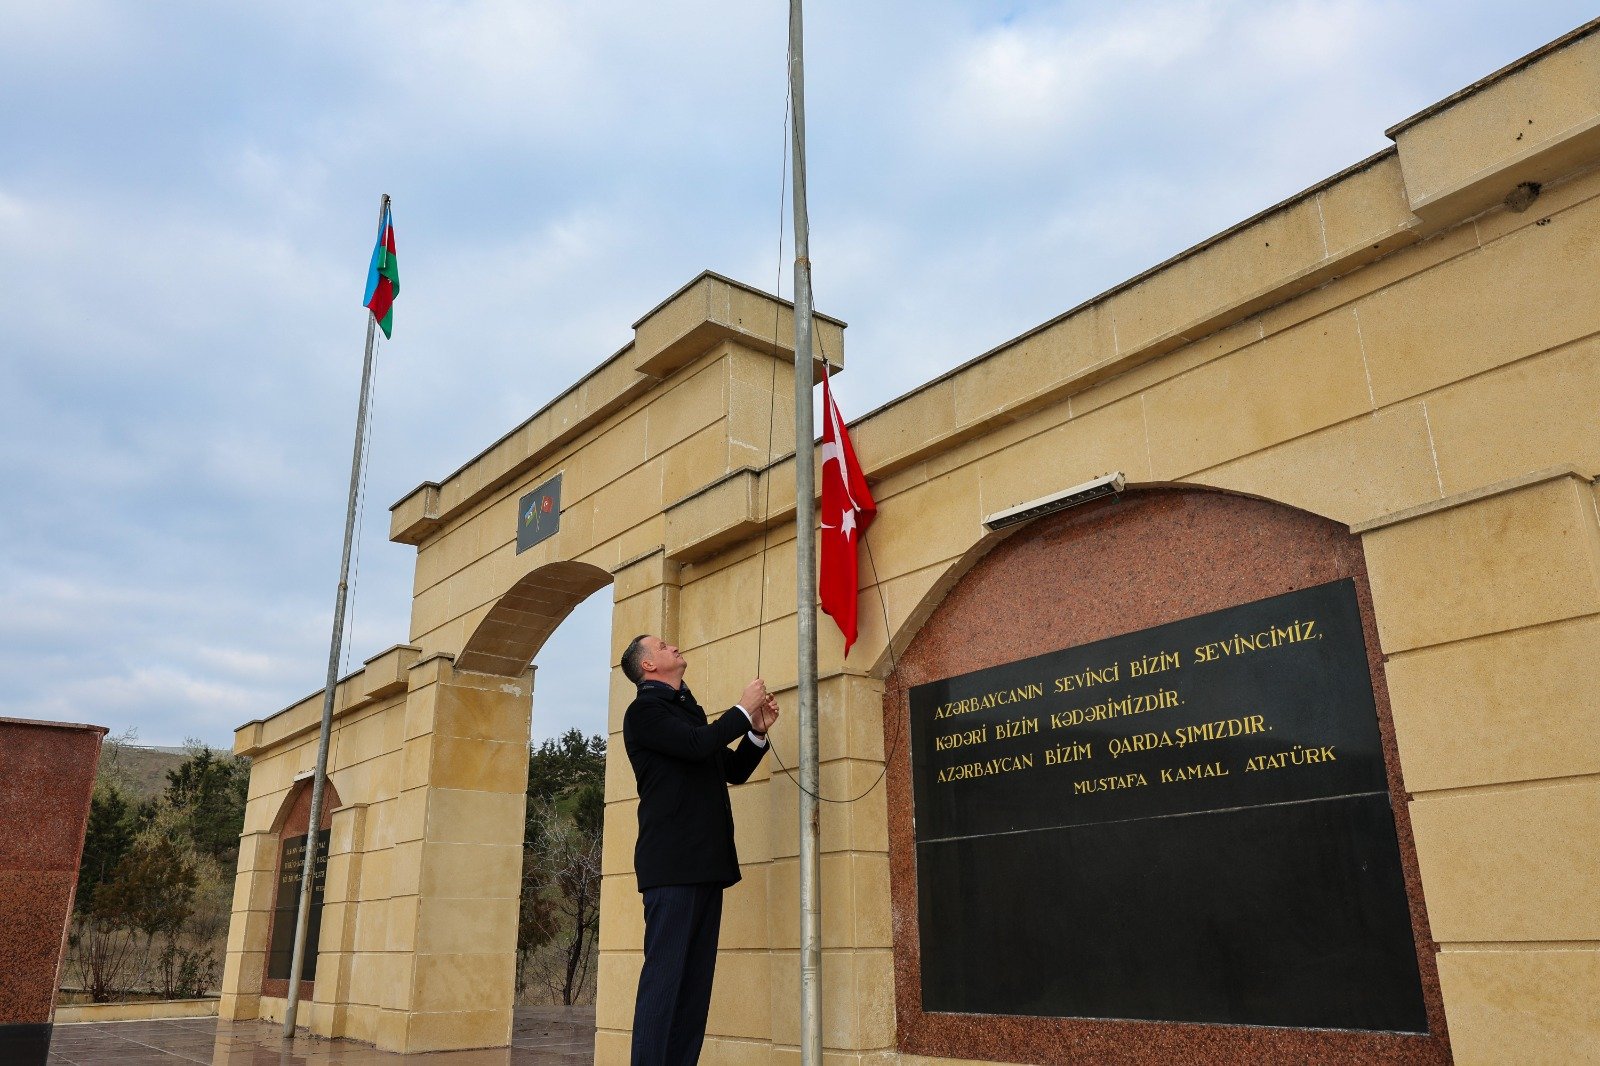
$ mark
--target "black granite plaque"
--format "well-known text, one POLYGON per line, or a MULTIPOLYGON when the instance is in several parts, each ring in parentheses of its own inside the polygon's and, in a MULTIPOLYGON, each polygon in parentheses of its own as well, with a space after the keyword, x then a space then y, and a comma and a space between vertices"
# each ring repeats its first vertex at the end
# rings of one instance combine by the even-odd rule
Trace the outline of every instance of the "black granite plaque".
POLYGON ((53 1023, 0 1023, 0 1062, 13 1066, 48 1066, 53 1023))
POLYGON ((909 693, 924 1011, 1160 1020, 1413 1032, 1427 1027, 1359 610, 1352 581, 1344 580, 916 687, 909 693))
MULTIPOLYGON (((276 900, 269 951, 267 977, 276 980, 288 980, 291 969, 295 927, 305 858, 307 835, 300 835, 282 840, 276 900)), ((302 961, 301 980, 314 981, 328 858, 328 833, 324 831, 318 834, 316 865, 314 869, 305 956, 302 961)))

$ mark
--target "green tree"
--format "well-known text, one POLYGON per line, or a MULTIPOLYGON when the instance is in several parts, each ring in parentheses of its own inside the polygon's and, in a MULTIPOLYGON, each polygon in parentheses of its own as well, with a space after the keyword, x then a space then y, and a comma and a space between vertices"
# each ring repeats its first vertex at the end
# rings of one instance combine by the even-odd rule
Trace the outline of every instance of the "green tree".
POLYGON ((606 738, 600 734, 586 739, 580 730, 573 727, 557 738, 548 739, 538 746, 530 748, 529 778, 527 789, 529 799, 549 799, 566 808, 581 789, 592 784, 603 786, 606 755, 606 738))
POLYGON ((243 825, 249 780, 249 760, 240 757, 215 752, 211 747, 190 743, 191 755, 175 769, 168 771, 164 799, 177 816, 177 829, 199 852, 210 856, 227 869, 237 861, 239 838, 243 825))
MULTIPOLYGON (((534 961, 534 974, 548 993, 567 1006, 575 1002, 588 981, 598 934, 602 841, 599 833, 581 826, 579 818, 561 811, 552 801, 543 798, 533 802, 539 827, 535 838, 525 845, 543 881, 542 903, 547 924, 542 933, 547 950, 534 961)), ((593 825, 589 817, 581 820, 593 825)))
POLYGON ((74 912, 80 916, 90 913, 98 886, 108 878, 133 847, 137 833, 137 812, 115 784, 103 783, 97 786, 92 796, 74 906, 74 912))
POLYGON ((87 826, 66 967, 98 1001, 118 992, 152 991, 169 996, 199 994, 215 984, 218 957, 225 942, 248 784, 249 762, 191 741, 186 759, 167 773, 165 789, 153 798, 140 799, 137 768, 141 754, 132 747, 132 730, 104 742, 87 826))
POLYGON ((522 904, 519 926, 518 988, 536 979, 546 993, 569 1005, 575 1001, 590 976, 598 933, 601 842, 604 811, 605 737, 586 737, 576 728, 531 748, 525 829, 522 904))
POLYGON ((547 889, 551 879, 544 866, 540 849, 529 845, 525 839, 522 866, 522 882, 517 933, 515 980, 519 995, 530 982, 534 960, 555 936, 557 924, 555 902, 548 897, 547 889))
POLYGON ((127 964, 132 960, 141 934, 146 955, 155 936, 175 937, 193 910, 196 881, 194 868, 182 847, 159 834, 149 833, 138 839, 106 877, 99 882, 77 932, 76 943, 83 981, 94 1002, 107 1002, 115 991, 127 991, 127 964))

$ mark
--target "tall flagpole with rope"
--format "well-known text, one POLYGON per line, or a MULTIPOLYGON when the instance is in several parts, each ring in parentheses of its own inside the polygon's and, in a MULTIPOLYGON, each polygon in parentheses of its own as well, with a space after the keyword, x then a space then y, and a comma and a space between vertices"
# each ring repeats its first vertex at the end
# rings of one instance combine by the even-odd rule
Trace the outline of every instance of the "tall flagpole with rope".
POLYGON ((816 561, 816 503, 814 491, 813 366, 813 327, 806 178, 802 2, 790 0, 788 63, 792 129, 793 209, 795 236, 794 302, 795 324, 795 390, 798 722, 799 746, 799 850, 801 1066, 821 1066, 823 1055, 821 1004, 821 975, 819 747, 817 703, 816 561))
POLYGON ((389 195, 381 195, 378 236, 371 260, 364 302, 368 310, 364 358, 342 554, 332 630, 307 833, 303 859, 282 1037, 291 1041, 295 1032, 316 868, 331 729, 343 636, 349 577, 367 425, 374 356, 376 330, 381 327, 387 339, 392 333, 392 303, 399 287, 389 195))

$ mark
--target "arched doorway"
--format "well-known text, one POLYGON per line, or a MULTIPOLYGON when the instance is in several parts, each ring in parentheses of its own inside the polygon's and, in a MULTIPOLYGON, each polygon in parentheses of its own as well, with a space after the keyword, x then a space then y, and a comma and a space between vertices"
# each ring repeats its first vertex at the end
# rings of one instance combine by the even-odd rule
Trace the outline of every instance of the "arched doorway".
POLYGON ((612 581, 610 573, 587 563, 562 561, 546 564, 520 578, 495 604, 474 631, 456 659, 456 670, 511 677, 520 676, 534 660, 540 648, 577 604, 612 581))
POLYGON ((515 993, 520 1006, 592 1004, 598 951, 608 679, 609 615, 596 627, 594 612, 579 606, 612 581, 610 573, 585 563, 555 561, 526 574, 496 602, 468 640, 456 662, 457 670, 503 676, 521 676, 531 665, 536 669, 522 838, 523 851, 515 951, 515 993), (543 662, 540 653, 575 611, 590 625, 563 655, 543 662), (566 723, 564 729, 537 728, 541 711, 566 723), (597 700, 594 707, 554 706, 551 700, 597 700))

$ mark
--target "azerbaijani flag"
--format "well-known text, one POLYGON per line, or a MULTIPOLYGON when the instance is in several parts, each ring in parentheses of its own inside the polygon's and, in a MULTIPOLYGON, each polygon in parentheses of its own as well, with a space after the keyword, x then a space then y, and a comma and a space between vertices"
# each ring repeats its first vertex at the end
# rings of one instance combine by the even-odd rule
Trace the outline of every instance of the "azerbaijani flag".
POLYGON ((395 239, 390 208, 386 201, 383 212, 376 243, 373 251, 365 290, 364 303, 383 332, 386 339, 392 336, 393 302, 400 290, 398 275, 395 239))

